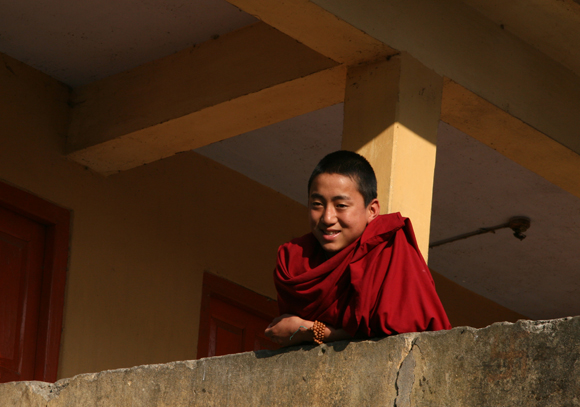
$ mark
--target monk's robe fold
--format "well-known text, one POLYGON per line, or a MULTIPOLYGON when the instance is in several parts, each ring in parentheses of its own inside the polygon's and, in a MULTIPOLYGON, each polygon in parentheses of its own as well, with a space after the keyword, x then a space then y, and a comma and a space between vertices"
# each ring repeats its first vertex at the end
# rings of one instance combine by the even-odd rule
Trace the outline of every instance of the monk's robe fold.
POLYGON ((354 337, 374 337, 409 332, 431 331, 452 328, 435 290, 434 283, 428 268, 418 248, 410 220, 396 213, 380 216, 369 223, 361 236, 353 243, 328 259, 315 237, 310 233, 280 246, 274 278, 278 294, 280 314, 292 314, 311 321, 318 320, 335 328, 342 328, 354 337))

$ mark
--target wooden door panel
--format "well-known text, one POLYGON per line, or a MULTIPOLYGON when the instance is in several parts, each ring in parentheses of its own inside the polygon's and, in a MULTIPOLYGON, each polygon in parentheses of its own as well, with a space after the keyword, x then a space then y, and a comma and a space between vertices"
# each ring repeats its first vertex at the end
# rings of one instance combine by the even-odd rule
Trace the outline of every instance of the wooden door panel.
POLYGON ((57 375, 64 304, 64 295, 69 243, 70 211, 5 183, 0 181, 0 383, 15 380, 29 380, 56 381, 57 375))
POLYGON ((236 353, 243 352, 244 349, 243 344, 244 329, 230 324, 217 318, 212 318, 211 337, 210 343, 212 348, 208 356, 219 356, 236 353))
POLYGON ((3 334, 0 337, 0 366, 10 366, 13 370, 17 367, 9 362, 14 360, 14 356, 17 352, 16 346, 16 342, 20 317, 18 304, 20 295, 21 278, 23 274, 21 271, 24 260, 24 242, 0 231, 0 330, 3 334))
POLYGON ((37 335, 41 290, 45 240, 45 226, 4 208, 0 208, 0 382, 30 379, 34 378, 37 342, 37 335))
POLYGON ((268 349, 272 350, 280 347, 264 335, 265 330, 272 321, 273 317, 264 317, 253 315, 252 317, 247 319, 247 330, 248 334, 246 340, 246 351, 254 350, 253 351, 268 349))
POLYGON ((235 353, 243 352, 245 348, 244 341, 245 326, 243 313, 234 307, 222 301, 218 298, 212 297, 210 300, 210 348, 208 356, 220 356, 235 353))
POLYGON ((207 356, 219 356, 247 351, 252 351, 266 349, 276 349, 277 345, 270 341, 263 333, 271 319, 253 313, 245 309, 241 308, 239 304, 232 303, 218 297, 212 297, 210 300, 210 334, 209 351, 207 356))
POLYGON ((277 349, 279 346, 271 341, 264 335, 264 331, 271 321, 277 314, 277 307, 276 302, 242 287, 210 274, 205 274, 203 287, 198 346, 198 358, 212 356, 217 356, 248 351, 255 351, 265 349, 277 349))

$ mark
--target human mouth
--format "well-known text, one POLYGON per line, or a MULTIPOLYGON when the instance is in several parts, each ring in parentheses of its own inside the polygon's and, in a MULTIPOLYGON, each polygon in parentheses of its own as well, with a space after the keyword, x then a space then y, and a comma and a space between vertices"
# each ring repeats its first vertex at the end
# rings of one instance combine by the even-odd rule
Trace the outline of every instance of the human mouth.
POLYGON ((331 230, 321 230, 322 234, 325 239, 330 240, 334 239, 340 232, 341 231, 331 230))

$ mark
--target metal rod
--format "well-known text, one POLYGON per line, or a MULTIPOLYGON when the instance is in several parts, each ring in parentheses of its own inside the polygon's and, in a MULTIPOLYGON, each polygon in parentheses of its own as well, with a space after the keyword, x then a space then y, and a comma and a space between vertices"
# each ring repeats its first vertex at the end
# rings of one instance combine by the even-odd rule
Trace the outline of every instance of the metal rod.
POLYGON ((517 217, 513 217, 507 222, 496 226, 485 228, 481 228, 476 231, 462 234, 457 236, 430 243, 429 248, 431 248, 459 240, 468 238, 472 236, 488 233, 495 233, 496 230, 510 227, 514 232, 514 236, 522 241, 527 236, 522 233, 530 227, 530 219, 527 217, 519 216, 517 217))
POLYGON ((462 234, 457 236, 441 240, 430 244, 428 248, 432 248, 438 246, 455 241, 468 238, 472 236, 493 232, 493 234, 496 230, 509 227, 509 223, 505 223, 500 225, 488 228, 481 228, 476 231, 462 234))

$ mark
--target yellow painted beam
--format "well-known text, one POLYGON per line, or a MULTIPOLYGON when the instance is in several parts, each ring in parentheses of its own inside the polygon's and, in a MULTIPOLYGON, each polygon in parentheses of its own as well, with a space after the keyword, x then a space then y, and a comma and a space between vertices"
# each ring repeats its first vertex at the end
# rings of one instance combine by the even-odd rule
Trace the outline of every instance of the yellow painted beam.
POLYGON ((466 133, 499 152, 517 163, 543 177, 554 184, 580 198, 580 156, 573 151, 471 92, 462 86, 446 78, 443 93, 441 120, 466 133))
POLYGON ((203 109, 184 116, 108 140, 76 151, 69 154, 70 158, 104 175, 108 175, 171 156, 178 152, 190 150, 283 120, 342 102, 344 95, 344 84, 347 70, 342 66, 338 66, 300 78, 286 82, 203 109))
POLYGON ((404 216, 411 218, 422 254, 427 259, 436 150, 436 137, 440 114, 443 79, 408 55, 404 54, 381 62, 349 68, 345 98, 345 115, 342 148, 358 152, 366 157, 373 166, 377 175, 379 199, 382 213, 400 212, 404 216))
POLYGON ((232 4, 283 32, 314 50, 338 62, 350 65, 366 61, 370 61, 396 54, 396 51, 361 30, 356 28, 308 0, 286 0, 282 2, 267 0, 226 0, 232 4))
POLYGON ((409 53, 427 67, 463 86, 467 89, 574 151, 580 154, 580 78, 569 70, 465 4, 457 0, 414 0, 396 1, 370 0, 311 0, 316 4, 343 20, 399 51, 409 53))
POLYGON ((103 174, 111 174, 192 149, 305 113, 341 102, 344 97, 345 68, 264 23, 260 22, 219 38, 74 90, 72 100, 72 117, 68 135, 67 150, 70 158, 103 174))

